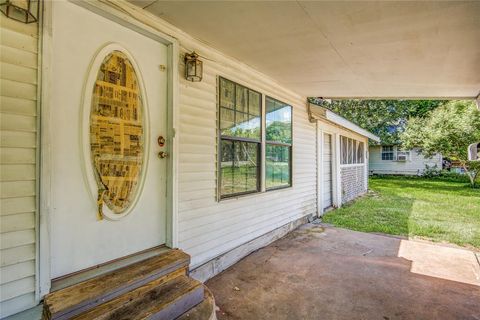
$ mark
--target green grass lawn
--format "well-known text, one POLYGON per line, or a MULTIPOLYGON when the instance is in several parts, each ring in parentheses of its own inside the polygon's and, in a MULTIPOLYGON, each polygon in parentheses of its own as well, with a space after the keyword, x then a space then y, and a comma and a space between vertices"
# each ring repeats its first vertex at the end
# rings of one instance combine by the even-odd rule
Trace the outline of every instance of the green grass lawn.
POLYGON ((423 238, 435 241, 444 241, 464 246, 480 248, 480 189, 472 189, 464 182, 459 182, 437 179, 432 180, 415 177, 372 177, 369 181, 370 190, 368 194, 341 208, 328 213, 323 217, 323 221, 337 226, 364 232, 375 232, 423 238))

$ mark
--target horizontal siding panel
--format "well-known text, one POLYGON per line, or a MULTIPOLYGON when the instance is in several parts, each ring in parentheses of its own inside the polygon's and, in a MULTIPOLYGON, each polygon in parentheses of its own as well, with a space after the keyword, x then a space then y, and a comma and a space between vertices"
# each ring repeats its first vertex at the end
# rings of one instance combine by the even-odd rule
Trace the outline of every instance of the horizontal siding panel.
POLYGON ((33 212, 31 213, 24 213, 12 215, 4 215, 0 216, 0 233, 12 232, 26 230, 35 228, 35 216, 33 212))
POLYGON ((35 277, 28 277, 22 279, 11 282, 5 283, 7 284, 0 285, 0 301, 5 301, 21 295, 36 291, 35 290, 35 277))
POLYGON ((6 249, 13 248, 26 245, 31 244, 35 242, 35 231, 32 229, 28 230, 9 232, 0 234, 1 243, 0 244, 0 249, 6 249))
MULTIPOLYGON (((13 298, 4 302, 0 302, 0 318, 10 315, 15 314, 24 310, 34 307, 37 303, 35 299, 35 292, 31 292, 26 294, 13 298)), ((6 19, 0 19, 1 20, 8 20, 6 19)))
POLYGON ((0 157, 0 164, 34 164, 36 159, 36 150, 29 148, 1 148, 0 157))
POLYGON ((38 38, 38 29, 37 24, 33 23, 29 24, 26 24, 15 21, 11 19, 7 19, 4 18, 0 19, 0 25, 1 29, 6 29, 29 36, 33 38, 38 38))
POLYGON ((37 38, 29 35, 6 28, 0 28, 0 37, 2 40, 2 45, 34 53, 38 52, 37 38))
POLYGON ((205 183, 212 180, 211 177, 212 173, 210 172, 183 172, 179 175, 178 179, 179 183, 191 183, 189 184, 198 183, 205 183))
MULTIPOLYGON (((185 238, 181 238, 185 241, 195 238, 195 241, 201 241, 201 237, 208 237, 208 229, 213 226, 218 227, 221 232, 216 233, 219 236, 242 231, 237 229, 238 224, 244 222, 244 226, 256 224, 269 219, 275 219, 275 217, 285 214, 290 214, 304 207, 303 201, 297 201, 291 204, 291 200, 279 203, 271 204, 269 208, 259 206, 255 211, 247 208, 237 213, 232 212, 227 215, 222 214, 218 215, 211 215, 204 217, 200 223, 197 221, 190 221, 184 224, 185 229, 181 228, 180 232, 186 232, 185 238), (262 215, 257 214, 260 211, 262 215)), ((312 204, 307 203, 313 198, 307 197, 303 199, 307 207, 312 204)))
POLYGON ((33 84, 35 85, 37 82, 37 73, 36 69, 29 68, 2 62, 0 62, 0 78, 14 81, 22 83, 33 84))
MULTIPOLYGON (((212 189, 216 189, 216 183, 210 179, 206 179, 198 183, 198 180, 195 180, 195 183, 190 182, 180 182, 178 185, 179 192, 190 192, 194 191, 212 189)), ((211 178, 210 176, 207 178, 211 178)))
POLYGON ((0 127, 2 130, 13 131, 25 131, 34 132, 36 129, 36 124, 37 118, 33 116, 22 115, 5 113, 0 113, 0 127))
POLYGON ((35 190, 36 186, 35 181, 11 181, 13 182, 7 181, 9 182, 0 182, 0 198, 11 198, 16 197, 35 196, 35 190))
POLYGON ((183 208, 180 208, 180 214, 179 222, 191 223, 196 220, 196 225, 201 225, 203 220, 210 222, 210 219, 222 219, 227 216, 232 217, 238 214, 243 215, 246 211, 255 212, 259 215, 270 213, 270 208, 276 203, 285 203, 299 201, 309 201, 316 196, 314 192, 308 193, 304 195, 298 196, 296 192, 284 193, 280 193, 281 199, 277 194, 273 196, 273 191, 266 193, 258 193, 220 201, 216 202, 214 197, 198 200, 184 201, 180 200, 183 204, 183 208))
POLYGON ((35 275, 35 264, 33 260, 24 262, 12 265, 3 267, 0 268, 0 284, 2 284, 13 281, 28 277, 35 275))
POLYGON ((203 162, 209 162, 210 165, 214 166, 216 161, 215 149, 211 146, 205 147, 199 146, 195 146, 194 149, 192 145, 192 150, 188 153, 180 151, 178 158, 183 164, 203 162))
POLYGON ((196 100, 197 104, 190 104, 186 102, 188 101, 182 101, 180 104, 180 115, 185 114, 191 114, 196 115, 200 117, 209 117, 215 119, 217 115, 217 109, 216 103, 208 102, 209 103, 199 100, 201 101, 197 101, 196 100))
POLYGON ((185 154, 207 154, 211 155, 215 153, 216 151, 216 139, 206 138, 207 137, 202 137, 204 141, 203 140, 203 144, 198 144, 184 143, 182 146, 181 144, 180 153, 185 154))
POLYGON ((36 133, 32 132, 13 131, 5 130, 0 131, 0 147, 15 147, 32 148, 36 148, 36 133))
POLYGON ((36 85, 19 82, 5 79, 0 79, 0 94, 3 96, 18 98, 32 100, 36 100, 37 96, 37 89, 36 85))
POLYGON ((2 114, 0 117, 4 116, 6 113, 15 114, 19 115, 36 116, 37 112, 37 105, 36 101, 31 100, 21 99, 10 97, 0 96, 0 111, 2 114))
POLYGON ((37 57, 37 53, 27 52, 19 49, 8 47, 9 46, 0 45, 0 61, 7 63, 25 67, 34 68, 36 69, 38 64, 37 57))
POLYGON ((0 267, 11 265, 30 260, 34 260, 35 256, 35 245, 33 244, 24 246, 18 247, 2 250, 0 252, 0 267))
MULTIPOLYGON (((267 193, 251 195, 236 199, 221 200, 220 205, 216 203, 214 198, 201 202, 201 205, 194 209, 189 210, 181 215, 180 221, 191 225, 200 226, 203 224, 213 223, 220 220, 233 218, 237 216, 245 216, 246 212, 253 215, 258 216, 265 214, 267 215, 276 211, 272 208, 280 208, 287 207, 295 202, 311 201, 312 198, 315 198, 315 192, 307 193, 299 197, 294 194, 287 195, 285 191, 279 194, 281 196, 275 195, 276 196, 268 195, 276 191, 271 191, 267 193), (267 201, 258 198, 267 198, 267 201)), ((179 230, 187 230, 185 228, 181 226, 179 230)))
POLYGON ((36 202, 35 204, 36 199, 33 195, 28 197, 20 197, 16 198, 0 199, 0 213, 2 216, 7 215, 22 213, 34 212, 36 208, 36 202))
POLYGON ((31 180, 35 180, 35 165, 33 164, 21 165, 23 164, 3 164, 0 168, 0 181, 10 181, 31 180))

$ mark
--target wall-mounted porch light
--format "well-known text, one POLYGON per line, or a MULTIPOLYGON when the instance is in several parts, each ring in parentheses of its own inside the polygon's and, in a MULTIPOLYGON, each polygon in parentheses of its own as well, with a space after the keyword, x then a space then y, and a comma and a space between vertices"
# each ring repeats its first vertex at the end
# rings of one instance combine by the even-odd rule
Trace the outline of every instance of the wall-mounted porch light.
POLYGON ((185 56, 185 78, 190 81, 194 82, 198 82, 202 80, 203 68, 203 63, 202 61, 198 59, 198 55, 194 50, 191 54, 186 53, 185 56))
POLYGON ((3 14, 9 18, 25 23, 33 23, 38 21, 39 7, 39 0, 0 0, 0 10, 3 14))

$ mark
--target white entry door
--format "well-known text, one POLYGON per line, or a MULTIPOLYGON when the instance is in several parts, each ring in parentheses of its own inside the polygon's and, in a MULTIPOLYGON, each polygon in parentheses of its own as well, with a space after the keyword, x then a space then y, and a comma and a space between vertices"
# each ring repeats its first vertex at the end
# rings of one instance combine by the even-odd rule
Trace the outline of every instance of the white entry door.
POLYGON ((51 165, 51 201, 50 230, 51 252, 51 276, 54 278, 163 244, 166 240, 166 176, 167 159, 161 159, 156 155, 167 147, 161 147, 157 139, 161 136, 165 137, 167 126, 166 108, 167 104, 167 47, 163 44, 73 3, 64 1, 52 1, 52 85, 49 126, 51 165))
POLYGON ((332 135, 325 133, 323 135, 323 176, 322 178, 323 182, 323 186, 322 201, 323 209, 326 209, 332 206, 333 193, 332 174, 333 170, 332 169, 333 164, 332 159, 333 154, 332 149, 332 135))

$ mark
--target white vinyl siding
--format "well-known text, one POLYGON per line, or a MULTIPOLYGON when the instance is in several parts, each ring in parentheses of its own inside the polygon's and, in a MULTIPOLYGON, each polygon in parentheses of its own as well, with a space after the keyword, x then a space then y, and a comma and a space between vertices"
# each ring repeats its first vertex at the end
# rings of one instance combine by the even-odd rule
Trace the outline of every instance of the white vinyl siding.
POLYGON ((192 267, 194 268, 246 242, 299 218, 316 212, 316 172, 315 125, 309 122, 305 107, 306 97, 298 96, 251 69, 194 42, 187 42, 180 45, 191 48, 210 59, 204 59, 204 72, 202 82, 194 83, 184 80, 183 65, 179 69, 180 84, 179 139, 179 246, 192 256, 192 267), (270 96, 293 106, 293 188, 284 189, 234 198, 218 202, 216 198, 217 174, 217 76, 224 77, 262 93, 265 96, 270 96))
MULTIPOLYGON (((442 167, 442 156, 438 153, 431 158, 427 158, 418 153, 419 149, 408 150, 407 156, 405 161, 388 161, 382 160, 382 146, 371 146, 369 149, 369 171, 376 174, 396 174, 415 175, 422 174, 427 164, 430 168, 436 165, 440 170, 442 167)), ((394 158, 398 157, 398 154, 404 151, 396 151, 394 146, 394 158)))
POLYGON ((18 312, 35 305, 35 279, 36 265, 35 261, 36 249, 36 160, 37 128, 37 72, 38 46, 37 24, 28 25, 8 19, 2 15, 0 19, 0 36, 1 40, 0 55, 0 224, 0 318, 18 312))

